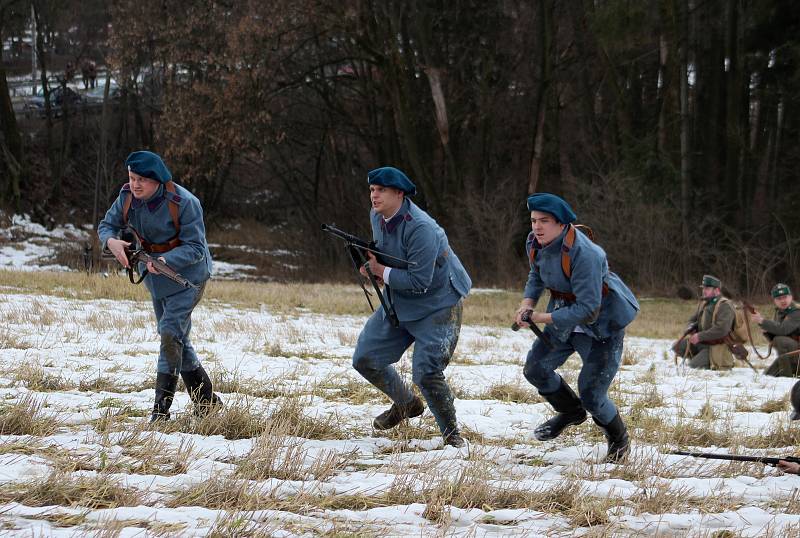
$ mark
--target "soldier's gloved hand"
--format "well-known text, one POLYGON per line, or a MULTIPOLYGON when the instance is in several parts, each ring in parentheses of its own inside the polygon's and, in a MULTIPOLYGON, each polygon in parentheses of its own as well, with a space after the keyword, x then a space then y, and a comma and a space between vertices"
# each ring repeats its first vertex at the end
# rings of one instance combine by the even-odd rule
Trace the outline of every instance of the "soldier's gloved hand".
POLYGON ((113 238, 109 238, 107 242, 107 247, 109 251, 113 254, 118 261, 123 267, 127 268, 129 267, 129 263, 126 255, 124 249, 130 246, 131 243, 121 240, 113 238))

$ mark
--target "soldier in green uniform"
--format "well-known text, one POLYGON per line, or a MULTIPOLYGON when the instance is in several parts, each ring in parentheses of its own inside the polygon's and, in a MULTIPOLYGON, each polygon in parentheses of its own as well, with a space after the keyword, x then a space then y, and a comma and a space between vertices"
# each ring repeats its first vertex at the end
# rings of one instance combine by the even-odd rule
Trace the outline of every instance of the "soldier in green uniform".
POLYGON ((718 369, 729 369, 733 367, 734 359, 726 344, 725 339, 733 328, 736 314, 734 308, 727 299, 722 296, 720 279, 711 275, 704 275, 702 281, 702 300, 696 312, 689 320, 689 324, 686 335, 674 344, 673 351, 679 356, 689 358, 689 366, 693 368, 718 369))
POLYGON ((786 284, 778 283, 772 288, 771 293, 776 309, 772 320, 767 320, 758 312, 753 313, 752 318, 760 327, 778 354, 778 358, 765 369, 764 373, 771 376, 798 377, 800 370, 800 354, 786 355, 800 348, 800 305, 793 301, 792 291, 786 284))

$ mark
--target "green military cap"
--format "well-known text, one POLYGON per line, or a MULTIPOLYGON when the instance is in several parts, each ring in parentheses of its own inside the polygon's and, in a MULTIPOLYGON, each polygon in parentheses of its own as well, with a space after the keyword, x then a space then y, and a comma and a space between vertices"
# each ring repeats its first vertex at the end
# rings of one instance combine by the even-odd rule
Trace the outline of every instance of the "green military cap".
POLYGON ((720 279, 714 276, 710 275, 704 275, 702 279, 702 283, 701 287, 708 287, 721 288, 722 284, 720 279))
POLYGON ((772 288, 771 293, 772 298, 776 298, 787 295, 792 295, 792 292, 788 285, 782 283, 778 283, 772 288))

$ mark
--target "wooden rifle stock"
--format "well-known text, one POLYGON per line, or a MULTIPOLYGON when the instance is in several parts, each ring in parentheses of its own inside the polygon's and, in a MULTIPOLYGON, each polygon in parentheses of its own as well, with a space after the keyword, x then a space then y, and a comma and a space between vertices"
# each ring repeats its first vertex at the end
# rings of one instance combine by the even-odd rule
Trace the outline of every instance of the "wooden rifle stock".
POLYGON ((140 275, 139 279, 135 281, 133 275, 134 267, 138 267, 138 263, 142 263, 146 265, 150 262, 159 274, 169 279, 185 288, 197 288, 197 286, 181 275, 165 263, 149 254, 142 249, 132 251, 125 247, 125 253, 129 263, 127 270, 130 282, 134 284, 139 284, 147 274, 147 269, 140 275))

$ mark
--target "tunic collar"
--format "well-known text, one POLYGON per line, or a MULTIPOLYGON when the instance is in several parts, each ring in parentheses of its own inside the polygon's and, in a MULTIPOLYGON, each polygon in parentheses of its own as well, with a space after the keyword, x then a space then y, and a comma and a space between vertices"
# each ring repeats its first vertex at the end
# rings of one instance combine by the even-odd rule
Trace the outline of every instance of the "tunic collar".
POLYGON ((164 188, 163 183, 157 190, 150 198, 146 200, 142 200, 134 197, 132 203, 132 207, 137 209, 145 205, 147 206, 148 210, 152 213, 156 211, 163 201, 165 197, 164 194, 164 188))
POLYGON ((409 206, 408 200, 404 200, 403 203, 397 213, 388 220, 381 218, 380 222, 382 230, 390 234, 395 230, 400 223, 406 220, 411 220, 411 216, 408 214, 409 206))

